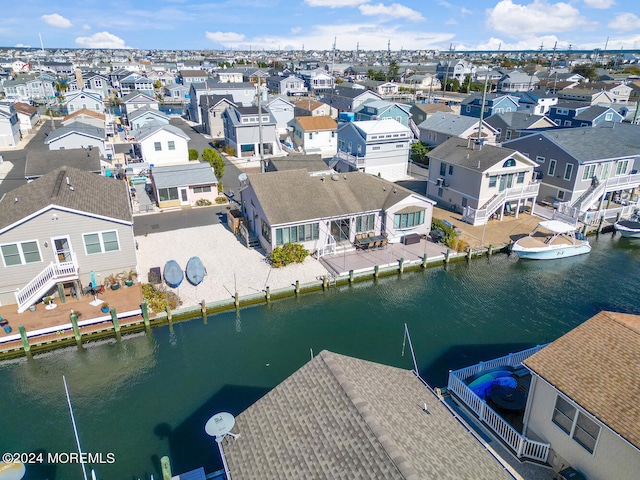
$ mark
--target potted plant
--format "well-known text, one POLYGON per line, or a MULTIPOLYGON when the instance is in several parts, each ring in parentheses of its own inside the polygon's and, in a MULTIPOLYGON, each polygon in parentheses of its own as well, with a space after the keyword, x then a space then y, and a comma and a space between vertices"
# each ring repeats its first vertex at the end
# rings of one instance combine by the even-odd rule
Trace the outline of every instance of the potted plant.
POLYGON ((133 285, 137 279, 137 271, 134 269, 132 269, 127 272, 123 272, 122 277, 124 278, 124 282, 127 287, 129 287, 133 285))
POLYGON ((108 276, 104 279, 105 288, 106 287, 110 288, 109 287, 113 290, 117 290, 120 286, 122 280, 121 275, 122 274, 112 274, 108 276))
POLYGON ((50 296, 48 296, 43 299, 43 303, 45 303, 45 305, 49 305, 53 303, 53 298, 50 296))
POLYGON ((101 307, 101 312, 104 313, 108 313, 110 310, 109 304, 107 303, 103 303, 101 307))

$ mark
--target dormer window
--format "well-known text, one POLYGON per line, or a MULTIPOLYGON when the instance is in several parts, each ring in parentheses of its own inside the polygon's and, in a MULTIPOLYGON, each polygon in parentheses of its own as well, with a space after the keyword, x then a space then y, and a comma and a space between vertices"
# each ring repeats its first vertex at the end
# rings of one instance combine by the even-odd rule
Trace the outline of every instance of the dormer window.
POLYGON ((505 161, 502 167, 505 168, 511 167, 515 167, 516 166, 516 162, 515 159, 510 158, 505 161))

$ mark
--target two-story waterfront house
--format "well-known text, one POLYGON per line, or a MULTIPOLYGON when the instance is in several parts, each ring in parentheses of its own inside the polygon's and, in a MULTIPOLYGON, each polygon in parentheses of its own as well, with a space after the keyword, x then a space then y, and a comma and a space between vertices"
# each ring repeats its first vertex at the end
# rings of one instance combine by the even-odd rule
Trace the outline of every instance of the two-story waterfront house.
POLYGON ((547 114, 552 106, 558 104, 558 98, 557 94, 541 89, 533 89, 535 90, 524 92, 514 92, 513 96, 519 98, 518 111, 522 111, 534 115, 543 115, 547 114))
POLYGON ((132 130, 138 130, 149 125, 167 125, 171 122, 169 116, 160 111, 148 106, 144 106, 133 111, 128 117, 129 124, 132 130))
POLYGON ((469 116, 479 118, 482 112, 484 118, 497 113, 510 112, 518 110, 519 98, 511 95, 496 93, 488 93, 485 97, 484 111, 482 107, 483 94, 475 94, 468 97, 462 101, 461 106, 460 114, 464 116, 469 116))
MULTIPOLYGON (((442 112, 432 115, 417 126, 420 141, 432 147, 438 146, 453 137, 457 137, 465 139, 473 138, 478 140, 478 132, 480 125, 479 118, 458 115, 451 113, 442 112)), ((480 134, 484 143, 495 144, 498 131, 485 120, 482 123, 482 131, 480 134)))
MULTIPOLYGON (((234 104, 247 107, 251 105, 256 98, 257 87, 251 83, 247 82, 233 83, 216 82, 210 79, 202 83, 193 83, 190 85, 189 98, 190 101, 188 111, 190 120, 200 124, 202 123, 201 99, 203 95, 231 95, 234 104)), ((263 87, 265 94, 266 94, 266 87, 263 87)), ((266 101, 266 96, 262 97, 266 101)))
POLYGON ((521 209, 526 206, 533 207, 537 197, 539 185, 536 181, 534 168, 538 165, 516 150, 490 145, 481 145, 469 139, 451 138, 429 152, 429 177, 427 185, 427 196, 448 208, 462 213, 463 220, 474 225, 484 225, 495 213, 501 221, 505 213, 514 213, 517 217, 521 209))
POLYGON ((202 121, 202 128, 203 132, 209 135, 214 139, 224 139, 224 127, 222 115, 226 108, 238 106, 233 101, 233 95, 203 95, 200 100, 201 115, 202 121))
POLYGON ((309 91, 305 84, 304 80, 294 75, 282 76, 271 76, 266 79, 266 85, 269 91, 278 94, 290 96, 305 95, 309 91))
POLYGON ((615 197, 625 191, 631 194, 640 184, 640 176, 637 172, 640 161, 640 126, 629 124, 604 124, 596 128, 589 127, 558 129, 526 136, 503 143, 505 147, 516 149, 529 157, 539 165, 537 169, 541 178, 540 198, 565 202, 573 211, 572 215, 577 216, 583 215, 590 209, 602 210, 613 200, 609 194, 615 193, 615 197))
POLYGON ((237 157, 259 157, 262 149, 262 155, 283 155, 276 126, 276 120, 266 107, 262 107, 261 123, 259 119, 259 110, 257 106, 243 107, 229 107, 222 113, 225 143, 234 150, 237 157), (262 147, 260 150, 260 122, 262 127, 262 147))
POLYGON ((147 78, 137 73, 131 73, 131 74, 119 80, 119 83, 121 96, 125 96, 134 91, 145 93, 151 97, 155 97, 153 82, 147 78))
POLYGON ((437 63, 436 70, 436 75, 441 81, 445 79, 451 80, 456 79, 462 83, 467 75, 472 75, 473 69, 474 67, 472 63, 461 59, 452 59, 450 60, 444 60, 437 63))
POLYGON ((293 104, 283 97, 276 96, 269 99, 266 106, 276 121, 276 128, 280 136, 287 134, 289 122, 293 121, 295 108, 293 104))
POLYGON ((389 242, 399 242, 404 235, 414 233, 425 235, 430 231, 434 202, 382 178, 357 172, 328 175, 318 175, 300 169, 254 174, 249 174, 248 184, 240 189, 243 212, 248 220, 248 229, 256 235, 265 251, 270 252, 276 247, 289 243, 300 243, 306 249, 321 256, 326 253, 335 252, 336 248, 354 248, 355 235, 371 233, 385 235, 389 242))
POLYGON ((65 103, 68 113, 70 114, 82 109, 85 109, 97 112, 103 114, 105 111, 103 98, 100 92, 89 90, 83 90, 85 89, 65 93, 65 103))
POLYGON ((450 372, 448 388, 456 402, 462 405, 508 447, 517 458, 545 463, 566 478, 602 480, 631 480, 637 478, 640 467, 640 405, 637 400, 640 390, 637 379, 640 373, 640 316, 621 313, 602 311, 547 346, 534 348, 450 372), (473 380, 498 372, 512 403, 518 401, 522 408, 506 410, 499 407, 500 401, 490 384, 487 396, 473 385, 473 380))
MULTIPOLYGON (((56 129, 49 133, 45 141, 45 145, 51 150, 65 150, 87 148, 97 148, 103 158, 107 156, 107 146, 105 141, 106 135, 105 128, 98 127, 77 121, 74 121, 64 126, 56 129)), ((113 153, 110 149, 108 153, 113 153)))
POLYGON ((332 158, 337 153, 337 124, 335 120, 327 116, 304 116, 302 117, 295 117, 290 123, 292 130, 292 139, 294 143, 294 148, 301 151, 306 154, 314 153, 318 153, 324 158, 332 158))
POLYGON ((76 292, 81 292, 78 281, 85 286, 111 274, 136 269, 136 258, 132 216, 127 183, 70 167, 61 167, 31 182, 14 189, 0 200, 0 288, 0 304, 5 305, 15 304, 18 312, 22 312, 38 300, 57 291, 55 287, 74 282, 76 292))
POLYGON ((540 80, 534 75, 530 75, 524 72, 515 70, 505 74, 498 82, 498 91, 503 93, 524 92, 535 89, 540 80))
POLYGON ((360 88, 354 88, 340 85, 328 92, 322 97, 322 101, 331 107, 336 109, 340 112, 353 112, 361 105, 368 100, 382 100, 381 96, 373 91, 360 88))
POLYGON ((188 141, 191 139, 179 128, 169 124, 161 124, 154 122, 153 123, 143 124, 139 129, 132 132, 137 143, 134 146, 134 152, 142 157, 143 161, 156 166, 167 165, 184 164, 189 162, 188 151, 188 141))
POLYGON ((406 176, 411 142, 413 135, 410 129, 394 119, 385 119, 381 120, 374 120, 347 122, 338 128, 338 153, 330 165, 340 172, 357 170, 374 175, 378 175, 390 181, 403 180, 406 176))
POLYGON ((159 111, 159 102, 155 97, 144 92, 132 91, 122 99, 122 110, 123 116, 127 119, 136 109, 147 108, 157 110, 159 111))
POLYGON ((335 119, 338 117, 338 113, 337 109, 325 103, 307 97, 307 98, 297 100, 294 104, 294 116, 329 116, 335 119))
POLYGON ((534 133, 537 130, 545 130, 557 127, 557 125, 549 118, 543 115, 535 115, 522 111, 515 112, 498 113, 486 118, 485 122, 498 132, 495 139, 499 143, 534 133))
POLYGON ((316 94, 320 94, 334 88, 334 77, 322 69, 316 69, 314 70, 307 70, 299 72, 300 77, 304 80, 305 84, 308 89, 308 91, 316 94))

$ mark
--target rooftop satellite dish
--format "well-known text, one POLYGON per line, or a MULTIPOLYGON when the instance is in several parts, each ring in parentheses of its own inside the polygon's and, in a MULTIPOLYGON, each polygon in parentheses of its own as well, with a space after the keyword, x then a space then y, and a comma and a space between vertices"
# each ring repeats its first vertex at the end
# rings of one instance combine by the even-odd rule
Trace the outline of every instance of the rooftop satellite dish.
POLYGON ((247 180, 247 178, 248 178, 246 173, 240 173, 238 176, 238 180, 241 182, 243 182, 247 180))
POLYGON ((235 434, 231 434, 231 430, 235 424, 235 419, 232 414, 225 412, 221 412, 211 417, 205 425, 205 432, 210 436, 215 437, 217 442, 221 442, 226 435, 229 435, 235 438, 239 435, 235 434))

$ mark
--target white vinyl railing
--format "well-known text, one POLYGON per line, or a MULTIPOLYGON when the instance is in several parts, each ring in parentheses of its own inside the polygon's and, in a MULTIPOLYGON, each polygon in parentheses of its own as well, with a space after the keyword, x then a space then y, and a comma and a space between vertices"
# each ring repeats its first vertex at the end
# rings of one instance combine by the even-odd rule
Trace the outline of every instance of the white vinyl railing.
POLYGON ((317 257, 319 260, 322 256, 335 253, 337 243, 332 234, 328 234, 326 243, 318 249, 317 257))
POLYGON ((15 293, 18 306, 18 313, 24 312, 35 302, 37 298, 55 285, 59 281, 66 279, 73 279, 78 277, 78 267, 74 257, 72 260, 67 262, 57 263, 52 262, 24 287, 15 293))
POLYGON ((507 422, 471 389, 465 384, 464 379, 481 372, 496 367, 509 366, 513 367, 521 364, 523 360, 540 350, 544 346, 538 346, 533 348, 461 369, 449 372, 448 389, 453 393, 490 428, 492 432, 505 442, 515 453, 518 458, 527 458, 543 462, 547 461, 550 448, 550 444, 529 439, 520 433, 507 422))
POLYGON ((537 197, 539 191, 540 183, 535 183, 506 189, 501 192, 488 201, 481 209, 475 209, 471 207, 465 207, 463 214, 463 221, 470 223, 475 226, 486 224, 489 218, 502 206, 508 201, 520 200, 524 199, 537 197))
POLYGON ((336 157, 343 160, 352 165, 356 167, 365 167, 365 157, 356 156, 342 151, 337 151, 336 157))

